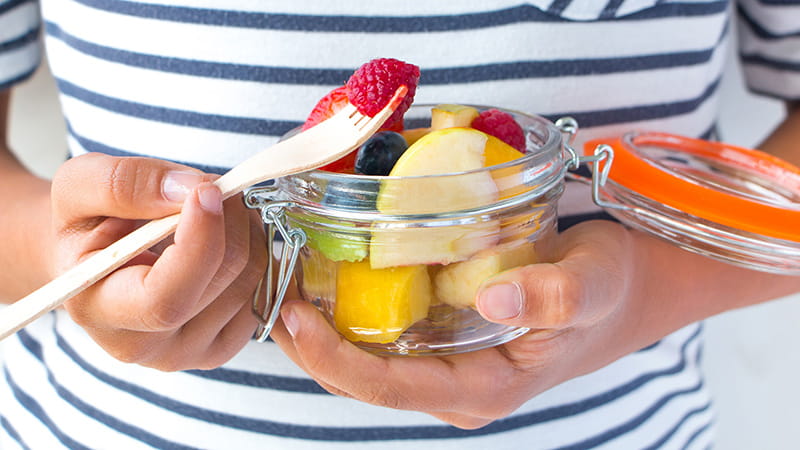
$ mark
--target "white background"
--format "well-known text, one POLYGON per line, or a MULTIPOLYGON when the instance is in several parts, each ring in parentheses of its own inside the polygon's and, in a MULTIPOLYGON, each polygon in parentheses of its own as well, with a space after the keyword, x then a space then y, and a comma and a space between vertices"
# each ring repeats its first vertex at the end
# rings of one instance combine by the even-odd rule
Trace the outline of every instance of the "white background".
MULTIPOLYGON (((716 397, 718 416, 718 450, 759 450, 800 448, 800 406, 800 386, 797 382, 800 371, 800 331, 797 326, 800 316, 800 294, 785 299, 725 314, 707 321, 706 331, 707 339, 704 355, 708 373, 708 382, 716 397)), ((22 160, 38 174, 48 176, 62 162, 65 155, 65 128, 59 113, 55 87, 45 67, 34 78, 21 86, 15 93, 12 104, 11 144, 22 160)), ((753 146, 770 130, 784 113, 778 102, 748 95, 743 88, 737 66, 732 65, 723 84, 724 95, 722 120, 720 126, 722 139, 736 145, 753 146)))

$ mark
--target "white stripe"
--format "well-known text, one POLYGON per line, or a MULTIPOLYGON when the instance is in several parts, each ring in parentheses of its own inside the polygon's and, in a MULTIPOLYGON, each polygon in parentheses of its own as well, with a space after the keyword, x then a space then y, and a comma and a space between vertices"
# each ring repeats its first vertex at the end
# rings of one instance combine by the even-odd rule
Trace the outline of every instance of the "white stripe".
POLYGON ((15 7, 4 13, 0 14, 0 44, 12 40, 25 34, 29 31, 35 29, 40 20, 39 11, 35 2, 27 2, 15 7))
POLYGON ((639 11, 645 8, 651 7, 655 6, 658 2, 658 0, 630 0, 623 2, 617 10, 615 16, 619 17, 631 14, 639 11))
POLYGON ((772 5, 761 2, 757 0, 739 0, 739 2, 748 15, 752 18, 760 25, 774 34, 783 34, 800 32, 800 6, 796 5, 772 5))
POLYGON ((221 131, 206 130, 163 123, 131 117, 101 109, 66 96, 61 96, 62 108, 68 116, 76 118, 69 123, 78 135, 122 150, 141 154, 142 156, 165 157, 179 161, 225 167, 232 167, 251 155, 271 145, 276 139, 263 136, 239 134, 221 131))
POLYGON ((611 57, 706 49, 712 47, 718 39, 724 14, 619 23, 605 22, 594 24, 589 32, 582 23, 525 23, 482 29, 446 32, 404 34, 401 41, 394 33, 370 34, 368 40, 360 33, 297 32, 230 28, 171 22, 126 16, 97 10, 69 1, 46 2, 45 17, 59 17, 61 27, 67 32, 85 40, 128 51, 196 60, 284 67, 337 68, 352 69, 375 57, 390 56, 411 61, 427 69, 442 67, 534 60, 611 57), (438 52, 419 52, 419 48, 439 45, 443 39, 450 39, 469 51, 449 52, 444 59, 438 52), (512 46, 514 36, 526 36, 512 46), (580 46, 569 45, 576 40, 586 43, 580 46), (499 38, 507 32, 508 38, 499 38))
POLYGON ((783 98, 800 99, 800 74, 797 72, 782 71, 756 64, 743 64, 742 69, 745 78, 749 87, 758 91, 783 98))
POLYGON ((800 64, 800 36, 790 38, 774 40, 775 39, 763 39, 756 35, 747 24, 742 24, 737 28, 739 32, 739 45, 741 52, 747 55, 755 54, 779 61, 791 63, 800 64))
POLYGON ((40 47, 38 42, 31 42, 19 48, 4 53, 0 53, 0 83, 8 81, 30 72, 36 67, 40 59, 40 47))

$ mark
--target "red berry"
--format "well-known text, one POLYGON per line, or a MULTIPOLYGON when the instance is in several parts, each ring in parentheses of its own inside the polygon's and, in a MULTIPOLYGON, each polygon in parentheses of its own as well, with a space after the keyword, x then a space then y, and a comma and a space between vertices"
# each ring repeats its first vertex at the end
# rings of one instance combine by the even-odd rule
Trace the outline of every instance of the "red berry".
POLYGON ((344 107, 347 103, 348 99, 345 86, 341 86, 331 91, 318 101, 318 102, 309 115, 302 127, 302 130, 306 130, 330 117, 344 107))
POLYGON ((516 122, 512 115, 496 109, 490 109, 479 113, 481 114, 472 121, 471 127, 478 130, 493 136, 503 141, 518 150, 524 153, 526 146, 526 141, 524 132, 520 125, 516 122))
POLYGON ((396 91, 400 86, 404 85, 408 88, 408 92, 393 114, 384 124, 384 128, 397 129, 397 123, 402 121, 403 116, 412 103, 420 75, 419 67, 393 58, 383 58, 370 61, 358 68, 346 83, 347 96, 352 104, 362 113, 372 117, 385 107, 396 91))

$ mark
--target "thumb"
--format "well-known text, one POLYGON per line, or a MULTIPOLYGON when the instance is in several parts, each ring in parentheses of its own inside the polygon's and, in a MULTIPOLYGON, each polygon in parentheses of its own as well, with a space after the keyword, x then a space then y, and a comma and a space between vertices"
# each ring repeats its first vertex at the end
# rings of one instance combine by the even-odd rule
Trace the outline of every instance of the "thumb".
POLYGON ((598 221, 573 227, 562 234, 559 246, 561 257, 554 263, 533 264, 506 271, 486 281, 483 285, 476 301, 478 311, 487 320, 512 326, 545 329, 562 329, 594 321, 610 312, 624 295, 629 281, 625 274, 630 273, 629 242, 626 230, 617 224, 598 221))
POLYGON ((54 177, 52 189, 53 203, 60 218, 69 224, 97 216, 117 217, 127 219, 150 219, 165 216, 179 211, 181 204, 194 187, 212 178, 194 169, 171 162, 151 158, 133 157, 116 157, 95 153, 90 153, 70 160, 61 167, 54 177))

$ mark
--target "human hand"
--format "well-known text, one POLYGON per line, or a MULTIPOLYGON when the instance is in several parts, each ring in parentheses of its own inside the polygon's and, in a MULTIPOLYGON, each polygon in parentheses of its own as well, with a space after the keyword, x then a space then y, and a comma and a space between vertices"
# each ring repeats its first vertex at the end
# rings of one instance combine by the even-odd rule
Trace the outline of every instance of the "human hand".
POLYGON ((135 229, 143 221, 181 212, 181 218, 173 239, 144 252, 108 276, 65 303, 66 310, 105 350, 118 359, 168 371, 192 368, 212 368, 223 364, 242 348, 252 335, 256 322, 250 311, 250 300, 266 266, 265 241, 259 217, 246 209, 238 197, 222 202, 220 190, 210 182, 214 177, 174 163, 148 158, 120 158, 97 154, 88 154, 70 160, 59 169, 52 183, 53 253, 51 275, 56 276, 135 229))
POLYGON ((339 336, 311 304, 300 301, 287 302, 272 337, 295 362, 330 392, 381 406, 425 412, 460 428, 476 428, 508 415, 529 399, 557 384, 600 368, 627 354, 652 343, 679 326, 674 322, 655 325, 647 322, 632 297, 643 292, 640 271, 645 270, 635 241, 646 238, 612 222, 598 221, 585 223, 569 229, 560 238, 560 255, 555 264, 536 264, 509 271, 496 277, 478 299, 477 306, 483 316, 495 322, 533 328, 529 333, 504 345, 475 352, 441 357, 382 357, 365 352, 339 336))

